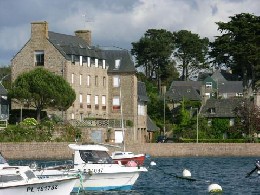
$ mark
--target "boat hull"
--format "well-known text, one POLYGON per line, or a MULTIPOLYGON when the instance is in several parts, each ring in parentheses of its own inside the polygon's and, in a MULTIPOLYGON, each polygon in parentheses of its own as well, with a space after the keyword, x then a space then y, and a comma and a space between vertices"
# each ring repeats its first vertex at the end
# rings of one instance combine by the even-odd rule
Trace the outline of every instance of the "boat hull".
POLYGON ((0 195, 27 195, 31 194, 52 195, 69 195, 75 184, 77 180, 75 178, 71 178, 63 179, 60 178, 52 182, 50 180, 46 179, 40 180, 39 182, 35 182, 33 183, 29 182, 25 184, 21 184, 17 185, 17 182, 13 182, 13 184, 5 185, 1 185, 0 188, 0 195))
POLYGON ((68 171, 56 170, 46 170, 34 171, 38 178, 48 178, 67 175, 75 175, 77 174, 81 176, 77 181, 72 191, 77 193, 79 190, 90 191, 94 191, 117 190, 131 190, 134 184, 138 178, 141 172, 147 171, 147 169, 143 167, 129 167, 121 166, 117 164, 110 164, 105 165, 93 164, 92 165, 88 164, 85 170, 81 168, 77 169, 77 168, 68 171), (77 170, 81 170, 80 172, 77 170))

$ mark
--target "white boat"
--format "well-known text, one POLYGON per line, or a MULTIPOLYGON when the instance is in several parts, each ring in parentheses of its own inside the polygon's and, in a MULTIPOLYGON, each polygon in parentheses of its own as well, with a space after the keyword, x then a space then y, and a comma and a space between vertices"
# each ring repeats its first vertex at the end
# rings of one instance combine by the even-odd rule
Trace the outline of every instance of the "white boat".
POLYGON ((103 146, 99 145, 92 145, 90 144, 86 145, 70 144, 69 146, 74 152, 74 167, 69 170, 62 169, 64 170, 54 169, 51 170, 47 169, 39 170, 35 172, 37 176, 42 177, 49 177, 54 176, 74 173, 80 171, 82 175, 82 179, 77 181, 73 189, 73 192, 77 192, 79 189, 83 189, 85 191, 93 191, 116 190, 131 190, 133 186, 142 172, 146 172, 147 171, 146 167, 129 165, 130 166, 122 165, 113 162, 112 158, 109 156, 107 148, 103 146))
POLYGON ((41 179, 35 176, 35 175, 29 166, 12 166, 6 165, 1 164, 0 173, 0 195, 27 195, 31 194, 52 195, 69 195, 73 188, 78 178, 77 176, 71 177, 67 176, 61 177, 41 179))

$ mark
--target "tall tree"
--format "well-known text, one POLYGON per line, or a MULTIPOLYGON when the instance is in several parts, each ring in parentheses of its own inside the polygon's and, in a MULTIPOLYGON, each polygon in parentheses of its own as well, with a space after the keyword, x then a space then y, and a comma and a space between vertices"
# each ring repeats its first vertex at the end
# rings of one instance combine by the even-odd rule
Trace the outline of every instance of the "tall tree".
POLYGON ((182 80, 187 80, 192 73, 194 73, 200 69, 207 68, 206 59, 208 52, 208 48, 209 42, 208 38, 203 38, 201 39, 198 34, 194 34, 190 31, 185 30, 181 30, 177 32, 173 32, 174 40, 174 41, 176 45, 176 49, 174 53, 174 55, 180 63, 180 67, 182 72, 181 76, 182 80))
POLYGON ((33 70, 22 74, 17 77, 8 93, 8 97, 16 99, 21 102, 27 101, 30 106, 36 108, 37 120, 40 121, 40 114, 43 109, 50 108, 56 108, 61 110, 65 110, 69 108, 75 100, 76 96, 75 91, 71 87, 67 81, 60 76, 54 74, 42 68, 37 68, 33 70))
POLYGON ((252 15, 248 13, 242 13, 230 17, 230 22, 217 22, 218 28, 222 35, 216 37, 215 41, 210 44, 212 49, 209 55, 213 58, 213 62, 217 65, 225 64, 227 66, 231 68, 233 72, 239 75, 243 78, 243 85, 246 93, 249 88, 255 89, 256 82, 260 77, 260 62, 259 64, 260 56, 260 17, 252 15))
POLYGON ((167 69, 166 67, 171 61, 171 56, 174 48, 173 39, 172 33, 163 29, 157 30, 159 29, 151 29, 147 30, 143 37, 137 42, 133 42, 132 45, 133 47, 131 51, 132 55, 134 55, 137 62, 137 67, 141 66, 145 68, 145 73, 148 78, 153 79, 151 78, 156 78, 158 87, 159 88, 161 84, 161 80, 159 79, 163 76, 162 75, 166 76, 167 69))

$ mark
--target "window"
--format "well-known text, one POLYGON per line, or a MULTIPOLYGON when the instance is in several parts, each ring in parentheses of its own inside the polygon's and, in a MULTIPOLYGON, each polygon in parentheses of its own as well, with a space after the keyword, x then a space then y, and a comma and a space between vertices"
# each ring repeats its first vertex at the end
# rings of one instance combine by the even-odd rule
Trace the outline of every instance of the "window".
POLYGON ((209 109, 210 113, 211 114, 216 114, 216 108, 211 108, 209 109))
POLYGON ((71 60, 72 64, 75 64, 75 55, 71 55, 71 60))
POLYGON ((71 119, 75 119, 74 113, 71 114, 71 119))
POLYGON ((120 81, 119 76, 114 76, 113 79, 113 87, 119 87, 120 81))
POLYGON ((102 67, 104 70, 106 68, 106 64, 104 59, 102 62, 103 62, 102 67))
POLYGON ((95 95, 95 109, 98 109, 99 107, 99 96, 97 95, 95 95))
POLYGON ((91 95, 89 94, 87 94, 87 108, 91 108, 91 95))
POLYGON ((82 74, 80 74, 79 83, 80 86, 82 83, 82 74))
POLYGON ((87 66, 90 67, 90 62, 91 64, 90 58, 91 57, 87 57, 87 66))
POLYGON ((95 86, 98 86, 98 76, 95 76, 95 86))
POLYGON ((212 88, 212 82, 206 82, 206 88, 212 88))
POLYGON ((84 65, 83 64, 83 59, 81 55, 80 57, 80 66, 84 65))
POLYGON ((84 102, 82 101, 83 97, 82 99, 82 94, 80 94, 79 99, 80 103, 84 102))
POLYGON ((71 78, 71 83, 74 83, 74 73, 72 73, 71 78))
POLYGON ((106 108, 106 96, 104 95, 102 95, 102 109, 105 110, 106 108))
POLYGON ((119 69, 120 65, 120 59, 116 59, 118 60, 115 60, 115 69, 119 69))
POLYGON ((95 105, 98 105, 98 100, 99 96, 97 94, 95 97, 95 105))
POLYGON ((98 59, 95 59, 95 67, 98 67, 98 59))
POLYGON ((90 86, 90 75, 88 75, 87 78, 87 86, 90 86))
POLYGON ((106 84, 106 77, 103 77, 103 85, 105 88, 106 84))
POLYGON ((138 105, 138 115, 140 115, 144 116, 145 114, 145 106, 143 102, 139 102, 138 105))
POLYGON ((118 96, 114 96, 113 99, 113 103, 112 101, 113 105, 113 110, 120 110, 120 97, 118 96))
POLYGON ((44 51, 36 51, 34 52, 35 54, 35 66, 44 66, 44 51))

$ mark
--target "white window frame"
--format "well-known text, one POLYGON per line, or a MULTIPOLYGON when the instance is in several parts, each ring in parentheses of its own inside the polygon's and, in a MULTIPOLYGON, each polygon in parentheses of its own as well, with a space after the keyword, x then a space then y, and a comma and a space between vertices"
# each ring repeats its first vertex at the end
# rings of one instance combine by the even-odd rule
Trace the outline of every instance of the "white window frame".
POLYGON ((98 68, 98 59, 95 59, 95 67, 98 68))
POLYGON ((119 87, 120 85, 120 79, 118 75, 114 76, 113 77, 113 87, 119 87))
POLYGON ((113 106, 120 106, 120 97, 118 96, 114 96, 113 99, 113 106))
POLYGON ((95 95, 95 105, 99 105, 99 96, 97 95, 95 95))
POLYGON ((120 59, 116 59, 115 62, 115 69, 119 69, 121 61, 120 59))
POLYGON ((103 106, 106 105, 106 96, 104 95, 102 95, 102 104, 103 106))
POLYGON ((106 67, 106 61, 104 59, 102 62, 102 68, 105 69, 106 67))
POLYGON ((206 84, 206 88, 212 88, 212 82, 206 82, 205 86, 206 84))
POLYGON ((87 57, 87 66, 90 67, 91 60, 90 57, 87 57))
POLYGON ((91 76, 89 75, 87 75, 87 86, 90 86, 90 80, 91 76))
POLYGON ((87 104, 90 105, 91 103, 91 95, 89 94, 87 94, 87 104))
POLYGON ((145 114, 145 104, 142 102, 138 102, 138 115, 144 116, 145 114))
POLYGON ((82 74, 80 74, 79 83, 79 85, 82 85, 82 74))
POLYGON ((84 65, 83 64, 83 58, 84 57, 80 56, 80 66, 84 65))
POLYGON ((73 113, 71 113, 71 119, 75 119, 75 114, 73 113))
POLYGON ((82 94, 79 94, 79 101, 81 105, 83 101, 83 97, 82 94))
POLYGON ((72 73, 71 76, 71 83, 74 83, 74 73, 72 73))

